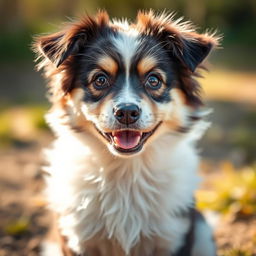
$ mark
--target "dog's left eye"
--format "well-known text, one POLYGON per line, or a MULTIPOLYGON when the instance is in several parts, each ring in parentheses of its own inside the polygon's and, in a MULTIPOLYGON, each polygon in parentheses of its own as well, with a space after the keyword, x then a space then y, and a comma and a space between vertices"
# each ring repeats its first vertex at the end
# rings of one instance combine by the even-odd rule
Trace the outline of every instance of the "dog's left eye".
POLYGON ((146 81, 145 86, 146 86, 151 89, 155 90, 160 88, 162 83, 162 82, 158 76, 153 74, 149 75, 146 81))
POLYGON ((97 89, 103 89, 108 87, 109 86, 109 82, 107 76, 104 74, 100 74, 96 76, 93 82, 94 87, 97 89))

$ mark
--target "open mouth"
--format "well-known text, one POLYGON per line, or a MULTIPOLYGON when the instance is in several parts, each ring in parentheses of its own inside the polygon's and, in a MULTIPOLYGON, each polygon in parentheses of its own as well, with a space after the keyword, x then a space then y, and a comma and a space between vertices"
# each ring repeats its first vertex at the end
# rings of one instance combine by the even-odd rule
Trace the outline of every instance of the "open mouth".
POLYGON ((138 130, 129 130, 131 129, 123 130, 118 130, 111 132, 105 133, 97 129, 100 134, 105 138, 108 140, 108 141, 118 152, 123 153, 134 153, 139 152, 142 148, 144 144, 150 136, 152 136, 159 126, 160 126, 161 122, 159 122, 151 131, 147 132, 142 132, 138 130))

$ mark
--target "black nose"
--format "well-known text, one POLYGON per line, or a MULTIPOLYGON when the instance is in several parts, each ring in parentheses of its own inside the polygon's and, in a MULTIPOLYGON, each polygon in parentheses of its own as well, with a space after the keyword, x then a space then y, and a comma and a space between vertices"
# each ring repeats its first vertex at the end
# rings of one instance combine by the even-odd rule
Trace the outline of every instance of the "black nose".
POLYGON ((128 125, 131 124, 135 123, 139 118, 140 116, 140 112, 141 112, 138 106, 134 104, 128 103, 126 104, 121 104, 114 108, 114 115, 115 117, 120 123, 128 125))

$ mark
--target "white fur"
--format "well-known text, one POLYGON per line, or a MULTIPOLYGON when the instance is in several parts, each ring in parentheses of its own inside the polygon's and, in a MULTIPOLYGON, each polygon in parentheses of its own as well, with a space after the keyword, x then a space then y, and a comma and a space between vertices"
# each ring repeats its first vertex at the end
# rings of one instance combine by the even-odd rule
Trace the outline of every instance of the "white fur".
POLYGON ((126 77, 126 81, 124 85, 123 84, 123 89, 122 89, 117 97, 117 101, 116 99, 117 105, 121 103, 134 103, 134 104, 138 103, 139 99, 138 100, 138 95, 133 91, 130 85, 129 78, 130 77, 126 77))
MULTIPOLYGON (((47 179, 47 194, 51 208, 60 214, 60 228, 63 235, 67 236, 69 246, 75 251, 79 253, 83 251, 82 246, 83 242, 90 239, 99 232, 104 231, 103 235, 117 240, 128 256, 131 249, 139 240, 141 234, 147 237, 158 236, 169 242, 172 246, 172 252, 181 246, 183 237, 189 227, 189 223, 176 217, 176 214, 192 205, 193 201, 193 193, 197 186, 199 179, 196 173, 198 166, 198 158, 194 146, 194 142, 202 133, 206 126, 204 122, 200 122, 190 134, 183 135, 163 134, 147 147, 144 152, 131 158, 121 158, 113 156, 102 142, 89 134, 76 134, 67 127, 63 126, 58 138, 53 145, 52 149, 46 152, 50 165, 47 169, 50 175, 47 179)), ((47 120, 51 120, 50 114, 47 120)))
POLYGON ((126 71, 126 77, 128 80, 130 67, 132 57, 135 55, 137 50, 139 46, 138 33, 136 30, 132 30, 130 29, 128 30, 123 32, 119 32, 119 33, 118 37, 113 37, 113 42, 119 52, 123 58, 124 63, 126 71))
POLYGON ((54 242, 44 241, 42 245, 41 246, 41 250, 40 255, 43 256, 47 256, 51 255, 58 256, 63 256, 62 250, 61 249, 59 245, 60 244, 58 244, 54 242))

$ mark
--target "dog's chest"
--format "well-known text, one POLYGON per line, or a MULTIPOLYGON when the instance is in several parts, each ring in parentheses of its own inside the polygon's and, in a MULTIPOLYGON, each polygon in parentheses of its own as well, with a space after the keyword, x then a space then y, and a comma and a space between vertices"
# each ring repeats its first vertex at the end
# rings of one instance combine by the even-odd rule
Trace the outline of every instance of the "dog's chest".
MULTIPOLYGON (((74 194, 76 201, 74 208, 68 216, 74 219, 72 230, 75 229, 80 241, 85 241, 90 240, 100 233, 101 235, 100 239, 108 238, 116 240, 126 251, 134 246, 138 241, 141 235, 149 236, 158 232, 162 224, 163 219, 169 219, 167 208, 167 200, 161 195, 165 194, 169 187, 168 180, 159 175, 155 176, 146 172, 141 173, 141 170, 133 170, 128 167, 126 171, 123 167, 119 167, 110 176, 102 176, 98 172, 99 176, 86 175, 76 182, 78 190, 74 194), (131 173, 136 171, 139 173, 131 173)), ((66 223, 67 216, 63 216, 63 232, 67 231, 66 223)), ((105 173, 102 169, 102 173, 105 173)))
MULTIPOLYGON (((86 159, 86 164, 74 153, 74 159, 70 163, 71 156, 66 158, 61 153, 61 158, 66 160, 60 164, 55 155, 51 162, 52 175, 48 182, 48 194, 52 208, 60 214, 60 227, 63 235, 67 237, 70 248, 77 252, 83 251, 83 245, 90 241, 103 241, 110 240, 119 245, 126 254, 140 241, 142 237, 149 238, 157 237, 166 243, 172 242, 174 248, 178 246, 178 242, 187 229, 187 223, 179 220, 175 217, 175 212, 190 205, 192 198, 192 192, 198 182, 194 175, 184 174, 187 168, 185 163, 172 168, 163 163, 146 162, 141 160, 135 161, 113 161, 106 165, 99 164, 99 162, 89 158, 86 159)), ((189 162, 189 169, 195 169, 197 162, 192 156, 189 162)))

